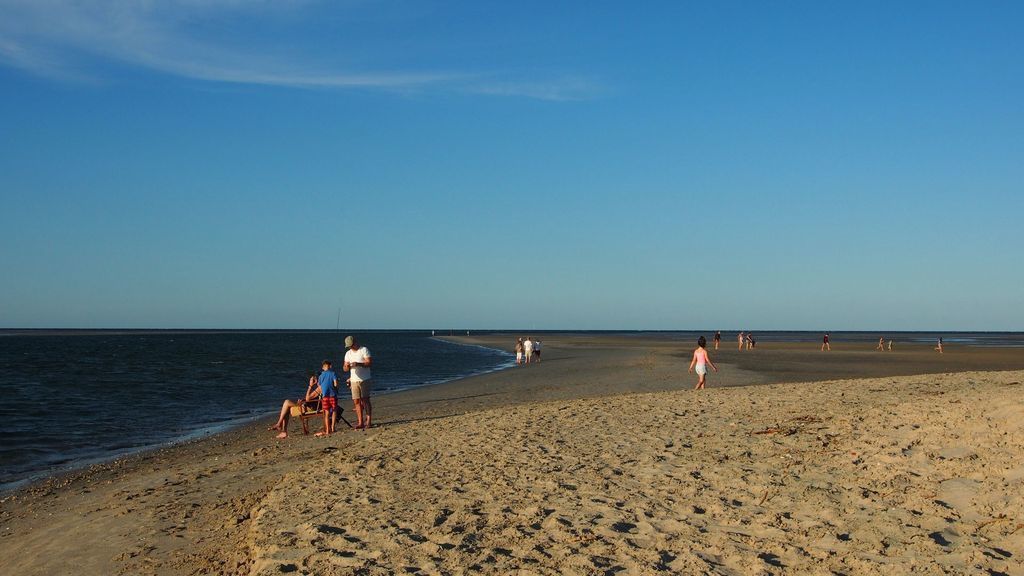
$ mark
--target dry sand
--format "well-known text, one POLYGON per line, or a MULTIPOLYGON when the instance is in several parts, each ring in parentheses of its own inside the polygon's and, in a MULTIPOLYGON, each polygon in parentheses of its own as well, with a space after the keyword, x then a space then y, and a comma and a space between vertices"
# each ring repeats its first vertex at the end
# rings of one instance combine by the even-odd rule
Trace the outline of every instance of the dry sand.
POLYGON ((796 347, 759 346, 757 352, 712 354, 723 369, 703 392, 690 391, 694 377, 684 375, 689 355, 676 344, 635 339, 547 337, 543 364, 378 399, 374 406, 383 426, 365 433, 347 432, 325 440, 297 435, 279 443, 255 426, 108 464, 7 495, 0 504, 0 563, 9 574, 407 573, 654 573, 1024 573, 1024 511, 1021 506, 1024 371, 950 373, 959 368, 1021 368, 1020 351, 952 350, 941 358, 923 349, 890 353, 889 372, 943 370, 941 374, 725 388, 719 386, 819 378, 863 364, 862 351, 834 352, 832 358, 796 347))
POLYGON ((1024 413, 1020 372, 878 379, 681 392, 542 404, 526 410, 507 408, 384 430, 347 455, 333 454, 292 474, 255 507, 249 533, 257 575, 293 570, 323 575, 362 568, 371 573, 438 573, 477 570, 503 574, 521 569, 536 573, 695 573, 758 574, 767 572, 822 573, 1020 573, 1024 554, 1024 473, 1020 444, 1024 413))

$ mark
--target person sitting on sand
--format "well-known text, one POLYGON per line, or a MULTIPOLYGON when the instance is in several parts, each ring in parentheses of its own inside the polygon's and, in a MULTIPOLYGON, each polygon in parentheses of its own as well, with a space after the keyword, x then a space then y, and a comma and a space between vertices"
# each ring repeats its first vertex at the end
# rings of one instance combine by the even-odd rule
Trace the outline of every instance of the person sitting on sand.
POLYGON ((315 372, 310 372, 309 383, 304 397, 296 400, 287 399, 283 402, 280 414, 278 419, 274 426, 268 428, 268 430, 281 432, 275 437, 281 439, 287 438, 287 428, 291 413, 291 408, 297 406, 303 406, 307 403, 315 401, 321 394, 318 384, 318 379, 315 372))
POLYGON ((711 360, 706 349, 706 338, 702 335, 698 340, 698 346, 695 350, 687 373, 697 372, 698 378, 698 382, 694 389, 704 389, 705 385, 707 370, 707 365, 709 365, 717 372, 717 367, 711 360))
POLYGON ((334 433, 337 416, 337 378, 335 374, 331 369, 332 365, 330 361, 324 360, 322 364, 322 371, 318 379, 319 386, 322 397, 321 404, 324 416, 324 429, 316 434, 317 437, 326 436, 334 433))

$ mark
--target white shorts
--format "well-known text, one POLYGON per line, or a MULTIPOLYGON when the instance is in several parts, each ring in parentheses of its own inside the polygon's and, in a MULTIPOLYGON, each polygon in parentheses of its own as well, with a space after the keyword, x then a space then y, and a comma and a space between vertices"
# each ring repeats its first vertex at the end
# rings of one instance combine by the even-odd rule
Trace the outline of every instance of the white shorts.
POLYGON ((516 355, 516 359, 517 361, 521 361, 523 357, 523 353, 521 352, 517 352, 516 355))
POLYGON ((697 364, 695 368, 695 371, 697 375, 703 376, 707 374, 707 368, 705 364, 697 364))

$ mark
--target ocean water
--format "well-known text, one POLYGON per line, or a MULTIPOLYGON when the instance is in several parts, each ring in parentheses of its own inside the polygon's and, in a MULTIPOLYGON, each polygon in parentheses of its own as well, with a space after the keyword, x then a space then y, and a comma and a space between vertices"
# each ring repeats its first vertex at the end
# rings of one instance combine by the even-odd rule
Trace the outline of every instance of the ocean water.
MULTIPOLYGON (((225 333, 197 332, 38 334, 0 336, 0 478, 0 489, 10 488, 33 479, 144 449, 204 435, 277 412, 283 399, 303 394, 311 371, 318 371, 322 360, 330 359, 342 378, 343 335, 336 332, 281 332, 225 333)), ((423 332, 367 332, 360 337, 374 356, 375 393, 385 393, 449 380, 508 367, 514 362, 509 352, 442 342, 423 332)))

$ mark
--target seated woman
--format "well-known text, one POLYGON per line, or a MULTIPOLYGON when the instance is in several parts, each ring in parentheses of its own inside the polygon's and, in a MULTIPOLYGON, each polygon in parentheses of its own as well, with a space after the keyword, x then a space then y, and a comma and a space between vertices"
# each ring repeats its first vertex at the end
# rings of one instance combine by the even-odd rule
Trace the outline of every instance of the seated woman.
POLYGON ((282 439, 287 437, 287 428, 291 413, 291 408, 297 406, 303 406, 307 403, 316 401, 319 397, 321 393, 318 384, 316 372, 310 373, 309 383, 304 398, 300 398, 296 400, 287 399, 283 402, 279 418, 274 426, 267 429, 281 432, 275 437, 282 439))

